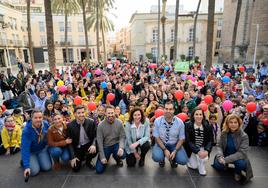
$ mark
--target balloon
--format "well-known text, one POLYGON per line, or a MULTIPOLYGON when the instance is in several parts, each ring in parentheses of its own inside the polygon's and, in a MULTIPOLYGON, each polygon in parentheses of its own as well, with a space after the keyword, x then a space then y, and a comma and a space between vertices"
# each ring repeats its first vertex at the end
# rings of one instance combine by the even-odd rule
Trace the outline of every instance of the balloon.
POLYGON ((227 112, 229 112, 233 107, 233 103, 229 100, 227 100, 223 102, 222 105, 223 109, 227 112))
POLYGON ((110 93, 108 94, 106 99, 110 102, 111 102, 115 99, 115 95, 112 93, 110 93))
POLYGON ((208 107, 209 106, 205 103, 204 102, 200 103, 198 107, 200 107, 201 108, 203 112, 207 111, 208 107))
POLYGON ((222 78, 222 82, 225 83, 225 84, 230 82, 231 80, 229 77, 225 76, 222 78))
POLYGON ((164 69, 166 71, 170 70, 169 69, 169 66, 165 66, 164 69))
POLYGON ((108 64, 107 67, 107 68, 112 69, 113 65, 112 64, 108 64))
POLYGON ((161 75, 160 78, 163 79, 166 77, 163 75, 161 75))
POLYGON ((239 66, 239 71, 242 72, 246 71, 245 70, 245 67, 241 66, 240 68, 239 66))
POLYGON ((3 104, 1 105, 0 106, 2 110, 2 112, 5 112, 6 110, 6 106, 3 104))
POLYGON ((224 95, 223 91, 220 89, 219 88, 216 92, 216 95, 220 97, 223 97, 224 95))
POLYGON ((153 63, 149 65, 149 68, 153 69, 157 68, 157 64, 153 63))
POLYGON ((91 78, 91 73, 89 71, 86 75, 86 78, 91 78))
POLYGON ((134 87, 130 84, 126 84, 125 87, 126 92, 127 91, 131 91, 133 88, 134 87))
POLYGON ((59 91, 62 93, 66 92, 67 91, 67 87, 64 85, 63 85, 59 87, 59 91))
POLYGON ((256 103, 252 102, 249 102, 246 106, 247 111, 251 113, 252 113, 256 110, 257 106, 256 103))
POLYGON ((231 77, 231 73, 229 72, 228 72, 224 75, 230 78, 231 77))
POLYGON ((90 102, 88 105, 88 109, 92 112, 93 111, 97 108, 97 106, 95 102, 90 102))
POLYGON ((195 82, 196 80, 196 78, 192 76, 190 77, 192 78, 190 78, 192 82, 195 82))
POLYGON ((181 77, 181 78, 183 81, 187 79, 187 78, 186 74, 182 74, 181 77))
POLYGON ((181 100, 184 96, 184 95, 183 91, 179 90, 177 90, 174 95, 176 96, 174 97, 178 100, 181 100))
POLYGON ((60 79, 57 83, 58 88, 59 87, 65 84, 64 83, 62 80, 61 81, 60 79))
POLYGON ((188 115, 185 113, 180 113, 176 116, 179 118, 184 122, 188 119, 188 115))
POLYGON ((207 104, 211 104, 213 101, 213 97, 210 95, 206 95, 204 98, 204 102, 207 104))
POLYGON ((107 83, 105 82, 101 82, 101 88, 103 88, 103 89, 107 88, 107 83))
POLYGON ((82 98, 80 96, 76 96, 74 99, 74 103, 75 105, 79 105, 82 104, 82 98))
POLYGON ((98 68, 95 72, 96 75, 101 75, 102 73, 103 72, 99 69, 98 68))
POLYGON ((268 126, 268 118, 263 118, 265 119, 261 119, 261 122, 266 126, 268 126))
POLYGON ((156 118, 157 118, 164 115, 164 111, 161 109, 157 109, 154 114, 156 118))
POLYGON ((205 86, 204 85, 204 82, 202 81, 198 81, 197 85, 201 87, 205 86))

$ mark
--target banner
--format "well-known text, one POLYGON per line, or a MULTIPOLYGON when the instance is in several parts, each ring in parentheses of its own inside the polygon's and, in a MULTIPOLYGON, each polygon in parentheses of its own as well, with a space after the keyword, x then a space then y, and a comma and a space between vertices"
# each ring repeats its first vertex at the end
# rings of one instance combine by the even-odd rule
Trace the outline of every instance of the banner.
POLYGON ((174 71, 177 72, 188 72, 189 70, 189 62, 179 62, 177 61, 175 65, 175 67, 174 71))

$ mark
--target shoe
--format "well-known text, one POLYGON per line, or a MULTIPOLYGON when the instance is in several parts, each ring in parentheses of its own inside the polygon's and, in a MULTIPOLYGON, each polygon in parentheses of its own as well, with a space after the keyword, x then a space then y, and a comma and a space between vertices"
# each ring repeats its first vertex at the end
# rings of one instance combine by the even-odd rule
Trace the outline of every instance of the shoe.
POLYGON ((198 168, 194 168, 191 164, 191 163, 188 162, 187 165, 188 168, 192 169, 196 169, 198 168))
POLYGON ((86 166, 91 170, 95 170, 95 166, 91 163, 86 164, 86 166))
POLYGON ((235 181, 239 182, 240 181, 242 177, 241 174, 235 174, 234 177, 235 181))
POLYGON ((206 176, 206 171, 204 163, 203 164, 202 160, 198 159, 198 170, 200 175, 202 176, 206 176))
POLYGON ((174 161, 170 161, 171 168, 177 168, 178 164, 174 161))
POLYGON ((54 163, 53 168, 53 170, 60 170, 61 168, 61 164, 59 162, 55 162, 57 163, 54 163))
POLYGON ((144 160, 139 160, 139 167, 143 167, 144 165, 144 160))
POLYGON ((159 165, 162 169, 165 165, 165 161, 161 161, 160 163, 159 161, 159 165))
POLYGON ((118 167, 123 167, 123 161, 120 159, 116 161, 118 167))

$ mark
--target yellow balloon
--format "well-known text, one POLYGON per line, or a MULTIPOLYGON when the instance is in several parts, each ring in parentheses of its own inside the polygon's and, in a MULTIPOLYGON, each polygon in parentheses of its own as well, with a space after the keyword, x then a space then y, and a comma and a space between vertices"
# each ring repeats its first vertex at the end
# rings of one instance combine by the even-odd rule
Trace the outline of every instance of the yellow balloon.
POLYGON ((62 80, 61 81, 60 79, 57 83, 58 88, 59 87, 65 84, 64 83, 62 80))

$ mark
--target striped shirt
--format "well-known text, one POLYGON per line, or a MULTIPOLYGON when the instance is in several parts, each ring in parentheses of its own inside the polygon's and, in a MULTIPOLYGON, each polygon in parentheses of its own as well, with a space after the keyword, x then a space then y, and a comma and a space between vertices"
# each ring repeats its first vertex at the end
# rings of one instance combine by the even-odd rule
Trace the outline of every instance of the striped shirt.
POLYGON ((204 132, 203 126, 202 125, 200 126, 196 126, 198 125, 194 124, 195 138, 195 145, 200 148, 203 146, 204 132))

